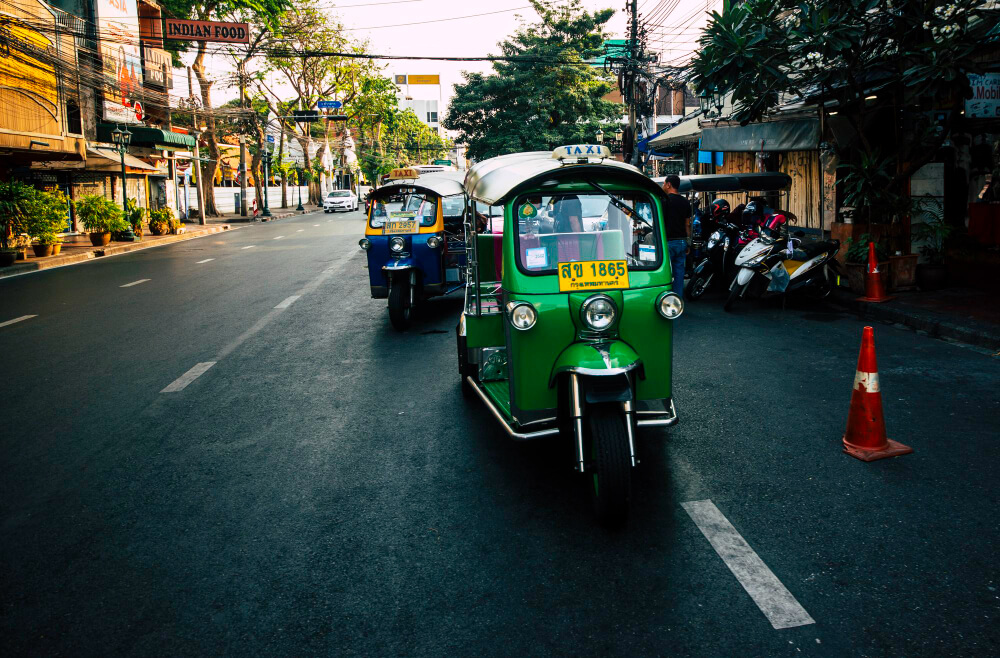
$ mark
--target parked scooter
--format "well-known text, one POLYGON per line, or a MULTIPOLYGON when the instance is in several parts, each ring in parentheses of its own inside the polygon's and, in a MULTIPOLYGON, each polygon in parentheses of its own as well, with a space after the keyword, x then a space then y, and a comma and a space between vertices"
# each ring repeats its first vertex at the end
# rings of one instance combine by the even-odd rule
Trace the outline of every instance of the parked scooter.
POLYGON ((839 250, 840 243, 836 240, 807 243, 802 242, 798 237, 788 238, 785 215, 777 214, 768 218, 760 228, 759 236, 747 244, 736 257, 735 265, 740 268, 730 286, 730 293, 724 305, 724 311, 730 311, 738 300, 745 298, 757 298, 770 294, 781 294, 800 290, 813 292, 819 298, 824 298, 830 294, 832 287, 829 270, 838 267, 834 258, 839 250))
POLYGON ((702 258, 695 263, 694 269, 684 291, 685 297, 692 301, 701 297, 712 285, 722 288, 728 283, 733 267, 733 263, 737 249, 733 248, 737 243, 740 235, 739 227, 732 222, 730 205, 727 200, 719 198, 710 203, 708 215, 702 220, 702 230, 709 235, 702 251, 702 258))

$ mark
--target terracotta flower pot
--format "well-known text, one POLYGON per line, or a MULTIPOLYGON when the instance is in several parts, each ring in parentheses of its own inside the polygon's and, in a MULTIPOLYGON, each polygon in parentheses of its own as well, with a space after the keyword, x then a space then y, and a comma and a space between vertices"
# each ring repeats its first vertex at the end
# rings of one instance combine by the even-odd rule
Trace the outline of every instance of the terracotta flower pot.
POLYGON ((894 291, 899 291, 912 290, 916 284, 916 270, 918 257, 915 253, 910 255, 894 256, 890 256, 890 288, 894 291))
POLYGON ((58 255, 61 251, 62 243, 54 243, 52 246, 52 255, 58 255))
POLYGON ((164 235, 167 231, 159 224, 150 224, 149 229, 151 234, 159 236, 160 235, 164 235))
POLYGON ((32 249, 36 258, 48 257, 48 256, 52 255, 53 249, 53 244, 33 244, 32 249))
POLYGON ((111 232, 108 231, 104 232, 93 232, 89 233, 89 237, 93 246, 107 246, 111 240, 111 232))

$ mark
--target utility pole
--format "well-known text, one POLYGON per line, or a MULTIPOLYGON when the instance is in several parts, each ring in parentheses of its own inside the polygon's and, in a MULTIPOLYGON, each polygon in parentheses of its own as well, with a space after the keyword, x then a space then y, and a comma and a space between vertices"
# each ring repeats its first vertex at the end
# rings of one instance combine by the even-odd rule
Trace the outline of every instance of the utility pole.
POLYGON ((194 151, 194 162, 192 166, 192 172, 197 166, 196 191, 198 203, 199 225, 206 225, 204 210, 203 193, 203 178, 201 164, 199 145, 200 130, 197 117, 197 106, 199 102, 193 94, 191 67, 187 67, 188 71, 188 76, 189 98, 192 110, 192 116, 193 130, 195 142, 194 151))
POLYGON ((637 121, 636 95, 638 91, 637 85, 639 61, 638 42, 638 15, 637 0, 631 0, 631 12, 629 47, 629 68, 633 69, 626 79, 629 86, 629 97, 631 101, 629 105, 629 126, 632 145, 631 164, 636 165, 638 157, 636 125, 637 121))
MULTIPOLYGON (((241 121, 241 133, 239 137, 240 153, 239 171, 241 195, 240 196, 240 207, 239 212, 242 217, 248 217, 247 191, 246 178, 247 178, 246 155, 246 143, 244 117, 241 121)), ((244 62, 240 60, 238 68, 240 103, 241 110, 246 108, 246 94, 244 68, 244 62)))

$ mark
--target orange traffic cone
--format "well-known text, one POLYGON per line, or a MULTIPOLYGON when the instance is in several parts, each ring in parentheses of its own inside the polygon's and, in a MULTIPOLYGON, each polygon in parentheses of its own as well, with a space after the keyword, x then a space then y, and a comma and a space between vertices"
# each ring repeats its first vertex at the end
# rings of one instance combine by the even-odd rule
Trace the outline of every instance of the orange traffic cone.
POLYGON ((854 383, 846 430, 843 440, 844 452, 863 461, 869 461, 911 453, 912 448, 887 438, 883 414, 872 327, 868 326, 863 329, 863 338, 854 383))
POLYGON ((881 275, 873 241, 869 243, 869 248, 868 269, 865 284, 865 296, 858 299, 868 302, 876 303, 888 301, 893 298, 887 296, 881 280, 881 275))

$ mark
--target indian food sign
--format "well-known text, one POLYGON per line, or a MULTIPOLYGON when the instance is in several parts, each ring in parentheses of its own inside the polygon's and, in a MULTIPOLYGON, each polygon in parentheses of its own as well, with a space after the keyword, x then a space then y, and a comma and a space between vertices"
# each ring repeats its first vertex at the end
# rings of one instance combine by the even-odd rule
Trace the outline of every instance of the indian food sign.
POLYGON ((188 41, 203 41, 233 43, 250 43, 250 33, 248 23, 242 23, 170 19, 165 19, 166 32, 165 37, 169 39, 188 41))

